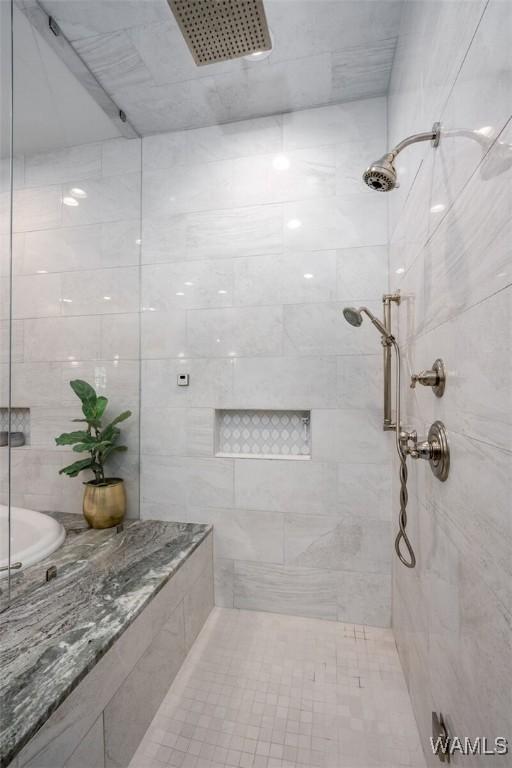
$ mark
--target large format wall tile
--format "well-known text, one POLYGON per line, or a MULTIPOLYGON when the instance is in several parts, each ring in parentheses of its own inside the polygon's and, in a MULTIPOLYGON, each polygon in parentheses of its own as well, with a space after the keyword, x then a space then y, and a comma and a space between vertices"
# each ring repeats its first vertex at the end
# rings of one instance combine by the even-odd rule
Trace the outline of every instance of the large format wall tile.
POLYGON ((374 195, 371 190, 362 188, 361 191, 322 199, 299 200, 283 203, 284 241, 285 249, 316 251, 314 250, 349 248, 363 246, 384 245, 387 241, 387 199, 383 196, 374 195))
POLYGON ((210 258, 227 258, 279 253, 283 247, 282 218, 282 207, 278 204, 266 204, 261 206, 231 207, 226 209, 193 213, 187 216, 186 225, 186 256, 191 259, 210 258))
POLYGON ((235 561, 234 588, 234 608, 262 610, 274 612, 330 619, 337 619, 336 596, 336 576, 327 571, 242 562, 235 561))
POLYGON ((17 271, 26 274, 39 274, 47 272, 63 272, 135 265, 139 263, 140 227, 138 221, 126 220, 74 227, 67 227, 58 229, 38 230, 24 233, 24 248, 14 247, 18 267, 17 271))
POLYGON ((302 461, 248 460, 241 459, 235 461, 235 505, 240 508, 270 510, 286 512, 307 512, 320 514, 335 511, 337 495, 337 476, 335 464, 302 461))
POLYGON ((222 160, 279 152, 282 148, 282 117, 278 115, 271 117, 213 126, 192 131, 179 131, 149 136, 145 139, 144 152, 145 168, 150 171, 165 168, 173 168, 178 165, 222 160))
POLYGON ((336 255, 334 251, 325 250, 316 252, 297 252, 248 257, 234 260, 234 304, 242 306, 257 304, 263 305, 274 304, 299 304, 311 302, 329 301, 335 299, 336 274, 336 255))
POLYGON ((142 267, 142 306, 147 308, 151 307, 156 310, 191 309, 233 306, 233 265, 229 260, 202 261, 156 264, 142 267))
POLYGON ((64 183, 78 178, 82 179, 93 178, 101 175, 101 143, 92 143, 33 155, 26 157, 24 166, 25 170, 24 183, 26 187, 37 187, 45 185, 64 183))
MULTIPOLYGON (((391 81, 389 123, 391 143, 441 119, 442 132, 439 150, 420 145, 397 162, 401 187, 391 198, 390 289, 400 288, 404 299, 399 311, 399 340, 406 346, 403 365, 404 380, 442 356, 447 370, 446 392, 440 401, 422 388, 405 394, 403 421, 423 436, 433 419, 441 419, 447 426, 451 459, 450 477, 440 484, 426 466, 410 466, 409 495, 409 530, 419 560, 412 573, 395 562, 393 585, 393 626, 423 744, 428 746, 432 710, 445 713, 452 733, 461 737, 485 734, 490 740, 510 732, 512 676, 510 633, 512 542, 510 520, 512 446, 510 434, 511 390, 512 297, 510 270, 511 166, 506 157, 512 139, 512 68, 509 39, 512 11, 508 2, 407 3, 391 81)), ((473 767, 482 764, 481 756, 463 758, 473 767)), ((496 766, 506 766, 510 756, 493 757, 496 766)), ((434 768, 437 761, 426 748, 426 762, 434 768)))
POLYGON ((58 361, 88 359, 95 359, 99 357, 101 330, 101 317, 84 317, 48 318, 30 319, 25 321, 25 335, 24 353, 26 361, 58 361))
POLYGON ((87 196, 79 201, 79 205, 74 207, 64 205, 62 211, 62 221, 64 226, 71 226, 128 219, 137 220, 140 214, 140 173, 134 173, 104 177, 100 179, 82 180, 79 176, 67 186, 63 186, 62 195, 68 194, 73 187, 79 187, 87 196))
POLYGON ((229 459, 211 458, 207 459, 195 458, 168 457, 156 455, 142 455, 142 501, 165 505, 169 500, 174 508, 210 506, 215 507, 232 507, 234 499, 233 480, 233 461, 229 459))
MULTIPOLYGON (((385 149, 386 100, 379 98, 213 127, 152 136, 144 139, 142 265, 142 515, 214 522, 217 603, 350 620, 389 624, 390 494, 389 454, 394 446, 381 429, 381 350, 375 329, 366 321, 361 329, 351 328, 340 314, 344 305, 365 303, 380 315, 382 293, 388 289, 387 199, 364 188, 360 176, 366 164, 385 149), (311 461, 214 458, 214 409, 310 409, 313 450, 311 461), (372 598, 364 608, 363 578, 382 573, 382 588, 370 582, 372 598), (337 576, 360 577, 347 604, 337 576), (189 373, 189 386, 176 386, 179 373, 189 373)), ((254 93, 231 91, 220 73, 214 77, 226 109, 243 96, 249 114, 254 93)), ((290 84, 297 105, 308 90, 311 72, 290 84)), ((247 68, 253 90, 265 86, 270 70, 247 68)), ((174 84, 160 89, 161 101, 185 97, 174 84)), ((277 64, 288 83, 290 66, 277 64)), ((320 54, 314 66, 325 66, 320 54)), ((144 35, 136 44, 148 46, 144 35)))
POLYGON ((283 331, 282 308, 278 306, 269 306, 260 308, 209 309, 187 312, 187 341, 190 354, 199 357, 220 357, 224 356, 235 357, 243 356, 250 357, 278 355, 282 353, 282 335, 283 331))
MULTIPOLYGON (((58 475, 58 469, 73 457, 55 446, 55 436, 61 431, 69 431, 71 418, 80 416, 80 404, 68 385, 71 379, 84 378, 111 401, 109 411, 130 409, 134 415, 123 427, 123 436, 130 451, 110 462, 109 472, 126 477, 129 516, 138 516, 138 444, 140 313, 139 279, 140 245, 141 141, 116 140, 76 146, 23 158, 14 202, 17 233, 13 240, 12 323, 13 339, 12 404, 31 409, 31 442, 14 458, 12 494, 18 505, 37 509, 81 512, 83 476, 75 481, 58 475)), ((3 381, 2 406, 7 403, 7 390, 3 381)))
POLYGON ((390 521, 371 519, 374 515, 369 511, 368 516, 355 513, 348 517, 311 515, 305 514, 299 515, 287 514, 285 518, 285 563, 301 567, 317 568, 335 571, 355 571, 367 574, 378 573, 389 575, 391 558, 390 521))
POLYGON ((335 408, 337 403, 337 367, 335 358, 313 354, 309 356, 261 358, 244 357, 233 360, 233 391, 229 401, 232 407, 241 408, 301 409, 322 408, 335 408))

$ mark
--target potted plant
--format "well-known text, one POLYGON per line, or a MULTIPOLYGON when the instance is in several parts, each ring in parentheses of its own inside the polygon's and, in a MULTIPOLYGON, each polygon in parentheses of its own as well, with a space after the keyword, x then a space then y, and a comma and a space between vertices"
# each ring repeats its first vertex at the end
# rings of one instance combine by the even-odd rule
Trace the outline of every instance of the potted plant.
POLYGON ((94 528, 107 528, 117 525, 123 520, 126 510, 126 498, 123 479, 105 476, 105 462, 113 453, 127 451, 127 446, 117 444, 121 433, 117 425, 131 416, 131 411, 124 411, 106 426, 102 427, 102 421, 108 402, 106 397, 98 396, 92 386, 83 380, 73 380, 69 384, 81 401, 84 418, 72 420, 88 425, 84 429, 62 434, 55 439, 57 445, 73 446, 73 452, 89 454, 86 458, 77 461, 61 469, 59 473, 76 478, 81 471, 91 470, 95 478, 84 482, 85 488, 83 504, 83 513, 90 526, 94 528))

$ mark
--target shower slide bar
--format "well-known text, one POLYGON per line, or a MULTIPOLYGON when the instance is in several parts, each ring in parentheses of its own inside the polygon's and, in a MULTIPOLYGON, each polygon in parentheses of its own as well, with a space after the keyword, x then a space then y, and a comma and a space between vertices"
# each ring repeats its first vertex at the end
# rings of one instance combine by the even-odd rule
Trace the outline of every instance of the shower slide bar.
MULTIPOLYGON (((392 356, 391 345, 383 342, 383 431, 396 431, 396 421, 393 420, 392 407, 392 356)), ((400 305, 400 290, 393 293, 384 294, 382 298, 383 308, 383 323, 386 330, 390 335, 392 331, 391 314, 391 307, 393 303, 400 305)))

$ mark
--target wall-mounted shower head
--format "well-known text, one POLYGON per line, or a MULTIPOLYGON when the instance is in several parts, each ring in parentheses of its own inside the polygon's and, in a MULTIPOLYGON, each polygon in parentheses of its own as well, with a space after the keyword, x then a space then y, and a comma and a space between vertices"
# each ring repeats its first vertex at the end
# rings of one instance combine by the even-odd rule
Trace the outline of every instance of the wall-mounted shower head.
POLYGON ((358 309, 354 307, 345 307, 343 310, 343 315, 346 321, 351 325, 355 327, 361 326, 363 321, 363 313, 366 314, 372 323, 387 342, 391 341, 393 337, 387 330, 381 321, 366 307, 361 307, 358 309))
POLYGON ((367 168, 363 174, 363 180, 370 188, 379 191, 389 191, 393 189, 397 186, 397 175, 396 170, 393 164, 394 155, 390 153, 385 155, 380 159, 375 161, 367 168))
POLYGON ((433 147, 437 147, 440 139, 440 124, 435 122, 430 132, 413 135, 404 140, 397 145, 391 151, 372 163, 365 171, 362 178, 366 185, 376 191, 384 192, 392 190, 399 186, 397 180, 397 173, 394 165, 394 161, 397 155, 406 147, 414 143, 430 140, 433 147))

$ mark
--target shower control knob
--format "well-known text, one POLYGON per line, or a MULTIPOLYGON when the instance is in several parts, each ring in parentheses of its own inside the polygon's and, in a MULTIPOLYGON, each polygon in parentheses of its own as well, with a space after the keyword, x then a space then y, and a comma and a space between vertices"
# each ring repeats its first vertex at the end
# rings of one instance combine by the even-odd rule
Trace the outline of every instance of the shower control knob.
POLYGON ((450 465, 450 455, 446 430, 442 422, 436 420, 430 427, 427 438, 419 441, 416 430, 408 431, 402 430, 400 433, 400 442, 401 448, 404 454, 409 456, 413 459, 423 459, 429 461, 430 466, 433 473, 439 480, 444 481, 447 479, 450 465))
POLYGON ((446 376, 443 362, 441 359, 437 359, 432 366, 432 369, 422 371, 417 374, 412 374, 410 387, 414 389, 417 383, 422 385, 431 387, 434 393, 438 397, 442 397, 445 387, 446 376))

